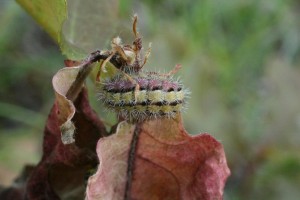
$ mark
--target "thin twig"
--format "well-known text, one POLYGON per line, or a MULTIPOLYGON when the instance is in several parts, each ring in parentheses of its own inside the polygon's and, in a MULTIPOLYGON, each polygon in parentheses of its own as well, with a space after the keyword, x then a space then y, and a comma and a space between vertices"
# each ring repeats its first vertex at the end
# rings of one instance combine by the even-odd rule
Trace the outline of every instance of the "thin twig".
POLYGON ((86 59, 82 62, 82 66, 79 71, 76 77, 76 78, 70 87, 66 94, 67 99, 72 100, 70 101, 75 101, 82 88, 82 86, 85 80, 89 74, 92 70, 95 65, 92 64, 102 59, 106 59, 108 57, 105 55, 101 54, 101 51, 95 51, 86 59))

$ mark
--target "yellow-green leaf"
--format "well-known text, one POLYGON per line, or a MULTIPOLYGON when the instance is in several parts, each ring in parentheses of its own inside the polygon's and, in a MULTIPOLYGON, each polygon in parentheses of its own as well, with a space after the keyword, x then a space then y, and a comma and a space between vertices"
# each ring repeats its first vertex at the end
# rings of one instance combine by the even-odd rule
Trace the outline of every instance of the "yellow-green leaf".
POLYGON ((67 9, 66 0, 53 0, 49 1, 43 0, 15 0, 38 22, 38 23, 54 40, 55 41, 59 44, 61 43, 61 32, 63 23, 65 20, 67 16, 67 9))

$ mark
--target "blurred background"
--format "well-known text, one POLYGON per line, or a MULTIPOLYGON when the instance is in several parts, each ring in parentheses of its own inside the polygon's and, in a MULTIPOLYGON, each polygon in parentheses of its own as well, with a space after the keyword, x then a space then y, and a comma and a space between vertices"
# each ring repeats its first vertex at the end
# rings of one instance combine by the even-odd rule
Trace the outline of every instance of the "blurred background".
MULTIPOLYGON (((185 86, 192 90, 187 111, 183 115, 187 131, 192 134, 208 132, 223 143, 231 174, 226 185, 224 199, 298 199, 300 195, 300 77, 300 2, 296 0, 219 0, 185 0, 147 0, 138 2, 126 0, 118 5, 123 13, 120 17, 128 19, 122 25, 131 28, 130 18, 135 11, 139 16, 139 29, 144 38, 144 48, 152 41, 152 53, 146 69, 151 70, 170 71, 178 62, 183 66, 178 74, 185 86)), ((40 158, 44 124, 54 100, 51 79, 55 72, 62 67, 64 58, 54 42, 15 1, 1 0, 0 5, 0 161, 0 185, 9 185, 26 163, 36 164, 40 158)), ((95 90, 90 82, 90 100, 95 110, 107 121, 111 121, 112 117, 100 112, 101 108, 96 99, 95 90)), ((104 24, 103 29, 110 28, 114 22, 104 17, 95 19, 104 24)), ((124 42, 131 42, 132 38, 128 37, 129 30, 116 30, 118 35, 125 37, 124 42)), ((104 31, 100 38, 107 38, 108 43, 114 35, 104 31)))

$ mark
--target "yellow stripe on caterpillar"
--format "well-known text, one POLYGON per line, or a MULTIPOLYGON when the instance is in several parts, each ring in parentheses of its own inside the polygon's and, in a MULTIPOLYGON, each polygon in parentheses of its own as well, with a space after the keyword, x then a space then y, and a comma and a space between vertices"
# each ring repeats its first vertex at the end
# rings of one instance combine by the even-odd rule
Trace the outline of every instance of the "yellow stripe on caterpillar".
POLYGON ((128 104, 132 103, 134 99, 134 95, 132 91, 130 92, 128 92, 122 93, 122 99, 124 103, 124 104, 128 104))
POLYGON ((149 91, 144 90, 142 91, 138 91, 136 95, 137 102, 143 102, 147 100, 148 92, 149 91))
POLYGON ((184 106, 188 94, 187 90, 183 89, 181 85, 173 80, 167 79, 159 80, 161 79, 153 79, 153 75, 149 76, 141 76, 138 74, 131 74, 133 78, 139 85, 139 90, 136 91, 136 86, 127 80, 118 76, 104 83, 99 96, 107 107, 120 115, 123 118, 129 121, 134 122, 164 117, 173 117, 180 113, 184 106))
POLYGON ((148 94, 148 99, 152 102, 160 102, 164 100, 164 92, 159 90, 154 90, 156 91, 149 91, 148 94))

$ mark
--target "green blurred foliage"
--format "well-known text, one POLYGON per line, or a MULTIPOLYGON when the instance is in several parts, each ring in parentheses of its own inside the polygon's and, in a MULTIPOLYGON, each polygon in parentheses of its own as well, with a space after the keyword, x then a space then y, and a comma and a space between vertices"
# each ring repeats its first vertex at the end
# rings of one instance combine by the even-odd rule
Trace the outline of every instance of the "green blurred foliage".
MULTIPOLYGON (((299 101, 300 73, 300 2, 295 0, 267 0, 263 1, 253 0, 248 1, 240 0, 199 0, 195 1, 165 0, 161 1, 153 0, 137 1, 129 0, 120 2, 123 18, 128 18, 133 10, 140 16, 139 28, 144 40, 145 49, 148 42, 152 42, 152 55, 145 69, 152 70, 168 71, 179 62, 183 67, 179 74, 183 82, 192 92, 188 108, 184 114, 185 126, 189 133, 208 132, 223 143, 232 174, 227 183, 225 190, 225 199, 297 199, 300 194, 299 188, 300 182, 300 105, 299 101)), ((18 138, 26 136, 34 141, 42 136, 43 123, 41 119, 45 120, 54 98, 51 86, 51 76, 62 66, 63 58, 54 44, 22 9, 13 2, 5 1, 0 3, 0 42, 1 70, 2 76, 0 80, 1 89, 0 94, 0 166, 10 167, 16 157, 7 156, 7 147, 17 148, 18 138), (24 115, 29 115, 32 120, 24 119, 24 115)), ((101 117, 107 118, 95 97, 94 90, 91 85, 90 96, 91 102, 101 117)), ((121 37, 125 36, 125 42, 130 42, 132 38, 127 37, 129 30, 117 30, 121 37)), ((102 38, 109 40, 114 36, 103 32, 102 38)), ((27 157, 27 161, 37 161, 39 152, 35 152, 36 156, 31 160, 27 157)), ((112 26, 111 21, 107 20, 104 28, 112 26)), ((104 23, 106 18, 98 18, 90 20, 99 20, 104 23)))

